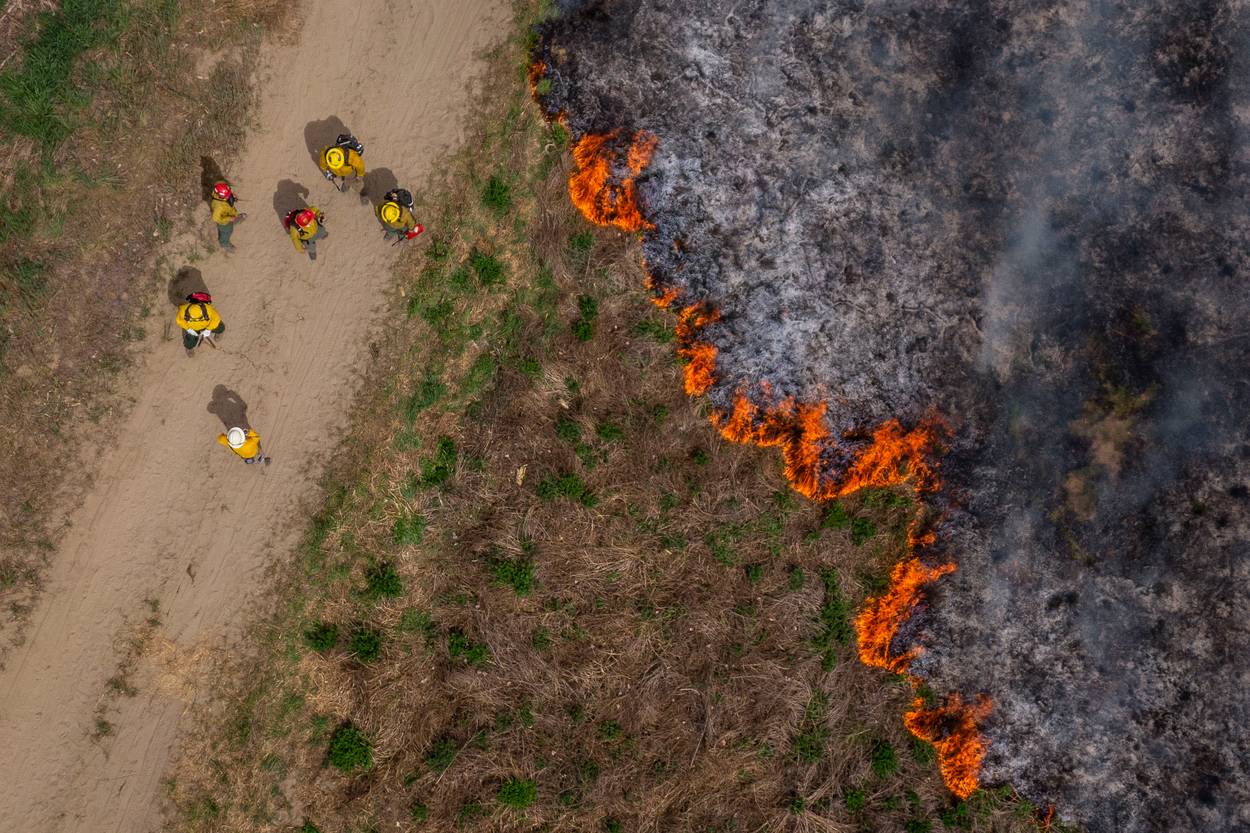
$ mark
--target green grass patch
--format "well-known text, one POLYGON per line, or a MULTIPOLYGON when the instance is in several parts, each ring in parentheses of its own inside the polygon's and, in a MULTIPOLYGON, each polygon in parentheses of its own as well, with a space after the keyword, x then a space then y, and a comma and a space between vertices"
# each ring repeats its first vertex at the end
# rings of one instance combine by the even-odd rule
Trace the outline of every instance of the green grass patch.
POLYGON ((887 778, 893 775, 898 769, 898 758, 895 750, 889 742, 883 739, 875 742, 870 750, 870 762, 873 773, 879 778, 887 778))
POLYGON ((594 338, 594 324, 598 314, 598 303, 592 296, 584 294, 578 297, 577 301, 579 317, 572 322, 572 331, 576 339, 583 342, 588 342, 594 338))
POLYGON ((349 651, 358 661, 366 663, 375 661, 380 655, 383 641, 383 636, 381 632, 371 627, 361 626, 354 630, 349 639, 349 651))
POLYGON ((584 481, 576 473, 568 473, 549 477, 540 481, 536 490, 539 497, 547 502, 562 497, 592 509, 598 503, 597 498, 584 481))
POLYGON ((865 791, 860 788, 853 788, 846 791, 843 796, 843 803, 849 813, 856 814, 861 813, 865 808, 867 804, 867 797, 865 791))
POLYGON ((497 800, 502 804, 515 810, 523 810, 533 804, 537 797, 537 785, 533 780, 514 778, 507 779, 500 787, 496 795, 497 800))
POLYGON ((447 645, 449 658, 472 666, 479 667, 485 665, 490 659, 490 650, 485 644, 474 642, 460 628, 451 628, 448 633, 447 645))
POLYGON ((600 440, 609 443, 619 442, 625 438, 625 431, 619 424, 609 421, 599 423, 596 427, 596 433, 600 440))
POLYGON ((851 542, 858 547, 873 537, 876 533, 876 527, 869 519, 861 517, 855 517, 851 523, 851 542))
POLYGON ((443 486, 454 475, 458 453, 457 445, 452 438, 443 435, 439 439, 434 455, 421 460, 420 486, 427 489, 443 486))
POLYGON ((812 696, 807 705, 798 732, 792 737, 792 748, 794 756, 798 761, 809 764, 819 762, 823 757, 828 743, 829 733, 825 725, 828 708, 827 696, 818 692, 812 696))
POLYGON ((531 557, 524 553, 513 558, 507 558, 500 556, 494 556, 490 558, 489 563, 492 576, 497 584, 511 588, 517 596, 524 597, 532 593, 534 586, 534 565, 531 557))
POLYGON ((403 594, 403 583, 393 563, 386 561, 379 561, 368 567, 365 572, 365 579, 366 583, 361 595, 368 599, 375 600, 397 597, 403 594))
POLYGON ((447 392, 446 387, 436 375, 430 374, 422 379, 413 393, 406 401, 404 407, 405 416, 409 425, 413 424, 420 412, 438 402, 447 392))
POLYGON ((482 201, 485 206, 500 215, 507 213, 512 206, 513 200, 509 183, 498 175, 492 175, 488 180, 482 191, 482 201))
POLYGON ((484 287, 491 287, 505 283, 505 271, 503 263, 493 255, 478 251, 473 251, 470 256, 469 263, 480 285, 484 287))
POLYGON ((392 532, 395 543, 404 546, 420 544, 423 539, 427 521, 422 516, 409 512, 405 512, 393 522, 392 532))
POLYGON ((853 632, 850 617, 850 608, 841 591, 839 575, 833 568, 822 571, 821 577, 824 589, 824 597, 818 614, 819 630, 813 642, 821 657, 821 664, 824 671, 832 670, 837 661, 839 649, 851 643, 853 632))
POLYGON ((576 443, 580 441, 582 434, 582 429, 579 423, 566 417, 562 417, 555 423, 555 432, 558 437, 566 442, 572 443, 576 443))
POLYGON ((444 772, 453 764, 459 752, 460 746, 454 739, 448 736, 441 736, 432 742, 423 759, 425 764, 435 772, 444 772))
POLYGON ((482 353, 477 358, 466 374, 462 384, 462 391, 465 396, 474 396, 481 392, 493 381, 498 369, 498 364, 494 356, 489 353, 482 353))
POLYGON ((350 723, 346 723, 337 728, 330 739, 327 754, 328 763, 343 772, 348 773, 360 770, 369 770, 373 764, 373 754, 372 745, 366 736, 350 723))
POLYGON ((306 628, 303 633, 304 642, 311 649, 320 653, 326 653, 337 647, 339 632, 336 625, 323 621, 319 621, 306 628))

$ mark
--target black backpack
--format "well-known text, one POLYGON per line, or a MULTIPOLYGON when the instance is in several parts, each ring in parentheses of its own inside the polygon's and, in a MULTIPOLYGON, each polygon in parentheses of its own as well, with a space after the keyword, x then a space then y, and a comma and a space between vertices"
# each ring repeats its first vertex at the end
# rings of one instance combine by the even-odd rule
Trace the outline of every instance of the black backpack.
POLYGON ((353 150, 363 158, 364 148, 362 143, 351 134, 340 134, 335 141, 335 146, 340 148, 353 150))
POLYGON ((384 201, 392 201, 410 210, 414 207, 414 200, 412 194, 405 189, 397 188, 387 192, 384 197, 384 201))

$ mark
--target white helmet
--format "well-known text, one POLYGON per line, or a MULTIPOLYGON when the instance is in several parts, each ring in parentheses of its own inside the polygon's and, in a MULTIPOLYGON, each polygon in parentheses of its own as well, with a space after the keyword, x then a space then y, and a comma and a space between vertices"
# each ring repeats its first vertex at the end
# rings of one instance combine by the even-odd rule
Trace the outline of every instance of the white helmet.
POLYGON ((246 433, 243 428, 237 427, 232 427, 227 432, 227 441, 230 447, 236 449, 241 447, 244 443, 246 439, 246 433))

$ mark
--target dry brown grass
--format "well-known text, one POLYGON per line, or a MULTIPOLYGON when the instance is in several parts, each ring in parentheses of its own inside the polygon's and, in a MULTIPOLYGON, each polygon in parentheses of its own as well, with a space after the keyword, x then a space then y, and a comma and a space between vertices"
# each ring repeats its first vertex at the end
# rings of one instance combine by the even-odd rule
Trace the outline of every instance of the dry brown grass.
POLYGON ((29 232, 6 242, 0 253, 0 569, 0 659, 38 591, 40 574, 64 523, 61 511, 86 484, 91 458, 80 454, 87 439, 94 446, 105 445, 113 418, 129 404, 121 385, 137 348, 149 338, 150 316, 165 317, 164 307, 152 308, 175 266, 161 254, 193 260, 199 256, 199 238, 185 235, 175 254, 167 243, 200 218, 189 212, 199 204, 200 155, 210 155, 225 164, 239 142, 252 103, 251 66, 265 26, 284 27, 290 5, 264 0, 216 4, 215 14, 187 13, 171 28, 150 0, 126 3, 132 11, 117 43, 82 56, 93 65, 92 108, 76 115, 74 135, 51 152, 29 140, 1 134, 0 139, 13 140, 0 185, 0 199, 8 209, 30 206, 35 210, 29 232), (19 280, 22 264, 42 264, 37 292, 19 280), (205 43, 231 47, 219 59, 205 62, 205 43), (101 202, 126 207, 124 211, 99 211, 101 202), (183 69, 202 63, 203 77, 183 69))
POLYGON ((653 338, 673 323, 646 300, 633 239, 598 230, 587 256, 570 251, 570 236, 587 229, 566 200, 567 158, 525 100, 520 45, 500 53, 480 99, 481 123, 425 212, 434 241, 404 264, 392 338, 384 345, 336 472, 338 481, 301 554, 277 576, 277 607, 256 630, 262 648, 228 667, 175 772, 170 831, 350 831, 416 830, 677 831, 940 831, 940 813, 967 813, 955 830, 1034 830, 1028 808, 988 792, 956 810, 923 746, 913 744, 898 719, 911 697, 911 687, 856 662, 853 644, 834 644, 828 669, 822 665, 823 572, 836 569, 840 593, 854 606, 879 582, 900 550, 909 511, 885 494, 844 501, 847 513, 871 520, 877 532, 856 546, 847 528, 823 526, 824 508, 797 498, 782 480, 772 453, 721 443, 700 403, 684 398, 672 344, 653 338), (373 767, 346 775, 326 765, 329 734, 348 721, 373 743, 373 767), (474 251, 493 251, 509 266, 506 286, 455 288, 460 265, 474 251), (514 184, 517 206, 501 218, 481 205, 481 183, 502 170, 514 184), (455 468, 442 485, 414 489, 443 435, 457 444, 455 468), (350 655, 341 636, 361 623, 385 634, 380 659, 364 663, 350 655), (545 478, 576 473, 598 498, 593 505, 541 495, 545 478), (403 581, 400 596, 376 598, 361 592, 378 562, 393 565, 403 581), (539 797, 522 813, 494 798, 509 777, 534 780, 539 797), (599 300, 594 339, 582 343, 569 331, 581 293, 599 300), (302 631, 322 620, 339 626, 340 646, 322 655, 305 646, 302 631), (500 580, 499 563, 532 559, 534 587, 525 595, 500 580), (421 542, 397 542, 396 524, 415 514, 427 522, 421 542), (487 651, 480 663, 453 656, 457 635, 487 651), (472 371, 484 354, 500 368, 488 385, 475 385, 472 371), (445 385, 442 396, 421 398, 424 381, 445 385), (408 419, 411 397, 430 404, 408 419), (451 765, 430 765, 440 747, 451 765))

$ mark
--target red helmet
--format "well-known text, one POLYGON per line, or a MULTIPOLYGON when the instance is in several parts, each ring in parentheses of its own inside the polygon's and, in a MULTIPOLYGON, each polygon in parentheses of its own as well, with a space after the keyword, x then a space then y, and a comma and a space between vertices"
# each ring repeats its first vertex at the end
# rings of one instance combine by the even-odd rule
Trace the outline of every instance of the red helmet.
POLYGON ((295 215, 294 222, 301 228, 306 228, 316 220, 314 212, 309 209, 302 209, 295 215))
POLYGON ((229 200, 233 195, 231 190, 228 184, 224 182, 218 182, 213 187, 213 193, 216 198, 220 200, 229 200))

